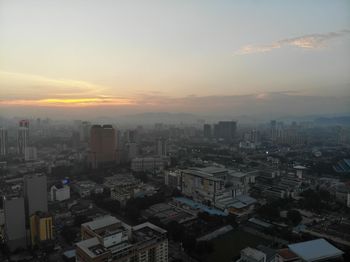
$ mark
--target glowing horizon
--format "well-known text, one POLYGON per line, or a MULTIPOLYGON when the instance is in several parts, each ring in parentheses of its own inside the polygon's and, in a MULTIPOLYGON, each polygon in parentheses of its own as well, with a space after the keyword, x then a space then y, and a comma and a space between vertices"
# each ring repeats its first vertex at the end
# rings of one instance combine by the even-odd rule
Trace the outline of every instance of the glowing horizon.
MULTIPOLYGON (((282 93, 292 99, 298 99, 303 95, 308 96, 305 101, 321 96, 328 98, 323 103, 336 112, 343 112, 350 91, 350 2, 345 0, 333 1, 321 0, 317 2, 288 0, 284 1, 269 0, 263 3, 242 0, 213 2, 189 0, 185 3, 156 0, 144 1, 117 1, 107 0, 102 4, 97 0, 51 1, 38 0, 34 6, 30 1, 0 0, 0 98, 1 114, 11 115, 21 108, 32 115, 36 108, 52 107, 56 109, 73 108, 77 111, 84 108, 113 107, 134 110, 162 110, 218 113, 225 110, 221 107, 229 96, 238 104, 236 98, 251 97, 255 99, 266 94, 282 93), (207 102, 195 104, 200 100, 207 102), (192 97, 196 97, 194 105, 192 97)), ((269 98, 252 101, 252 112, 259 112, 260 103, 270 103, 269 98)), ((316 105, 308 111, 318 112, 323 104, 316 105)), ((244 111, 241 103, 239 109, 232 105, 235 112, 244 111)), ((287 100, 292 105, 297 103, 287 100)), ((299 111, 291 107, 291 111, 299 111)))

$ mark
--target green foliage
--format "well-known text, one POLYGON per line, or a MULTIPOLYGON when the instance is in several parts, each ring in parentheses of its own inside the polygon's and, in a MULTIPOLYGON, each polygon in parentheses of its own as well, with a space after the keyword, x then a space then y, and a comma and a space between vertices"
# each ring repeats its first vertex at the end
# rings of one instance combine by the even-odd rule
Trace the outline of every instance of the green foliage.
POLYGON ((289 210, 287 213, 287 219, 295 226, 299 224, 302 220, 302 217, 299 211, 295 210, 289 210))

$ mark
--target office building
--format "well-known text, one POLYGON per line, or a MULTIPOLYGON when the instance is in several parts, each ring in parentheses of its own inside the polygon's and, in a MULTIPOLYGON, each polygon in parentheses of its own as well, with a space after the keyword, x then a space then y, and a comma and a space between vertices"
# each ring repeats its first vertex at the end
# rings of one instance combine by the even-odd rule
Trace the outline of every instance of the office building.
POLYGON ((143 262, 164 262, 168 261, 168 243, 166 231, 148 222, 132 227, 111 216, 104 216, 93 221, 82 224, 81 231, 82 240, 76 244, 76 261, 81 262, 109 261, 112 262, 130 262, 134 261, 143 262))
POLYGON ((138 157, 140 158, 136 158, 132 159, 131 164, 131 170, 134 171, 138 172, 145 171, 149 171, 153 172, 159 170, 163 170, 165 166, 169 165, 168 164, 168 160, 167 158, 157 157, 138 157))
POLYGON ((25 213, 24 198, 18 198, 6 199, 6 197, 3 201, 4 206, 5 228, 4 226, 5 240, 7 245, 11 251, 15 250, 19 248, 26 248, 26 238, 25 217, 25 213))
POLYGON ((0 128, 0 157, 2 156, 6 156, 8 151, 8 143, 7 130, 4 128, 0 128))
POLYGON ((44 242, 51 241, 53 240, 53 219, 51 215, 47 213, 39 212, 34 213, 30 218, 30 225, 31 245, 34 246, 39 245, 44 242))
POLYGON ((24 193, 26 210, 26 214, 28 218, 36 212, 39 211, 46 213, 48 211, 47 188, 47 177, 43 174, 36 174, 32 175, 26 175, 24 178, 24 193))
POLYGON ((163 138, 157 140, 157 155, 160 156, 166 156, 168 152, 167 144, 167 140, 163 138))
POLYGON ((212 136, 212 128, 210 124, 204 124, 203 127, 203 134, 205 138, 210 139, 212 136))
POLYGON ((81 123, 79 127, 79 137, 81 142, 88 142, 90 138, 90 135, 91 123, 86 121, 85 121, 81 122, 81 123))
POLYGON ((90 139, 90 143, 89 162, 92 168, 97 168, 102 165, 116 163, 117 157, 117 134, 115 129, 110 125, 93 125, 91 128, 90 139))
POLYGON ((27 120, 22 120, 19 122, 19 126, 17 136, 17 151, 19 155, 24 157, 25 155, 25 151, 28 146, 29 140, 29 121, 27 120))
POLYGON ((37 160, 37 151, 36 147, 26 147, 25 150, 25 155, 24 157, 25 161, 33 161, 37 160))
POLYGON ((220 139, 227 141, 231 141, 234 140, 236 133, 237 125, 236 121, 221 121, 214 125, 214 134, 215 138, 220 139))

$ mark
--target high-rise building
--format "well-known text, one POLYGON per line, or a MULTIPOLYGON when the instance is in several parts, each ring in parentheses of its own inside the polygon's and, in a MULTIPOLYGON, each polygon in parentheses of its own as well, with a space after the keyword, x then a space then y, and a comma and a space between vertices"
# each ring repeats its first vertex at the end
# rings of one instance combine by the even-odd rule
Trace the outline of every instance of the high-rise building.
POLYGON ((101 164, 112 163, 116 163, 117 157, 117 134, 115 129, 110 125, 93 125, 91 128, 90 143, 89 162, 92 167, 95 168, 99 167, 101 164))
POLYGON ((111 216, 106 216, 98 218, 93 221, 82 224, 81 229, 82 241, 76 243, 76 262, 97 262, 101 261, 120 262, 147 262, 151 261, 156 262, 168 262, 168 246, 167 231, 148 222, 132 227, 111 216))
POLYGON ((18 154, 24 157, 25 153, 25 149, 27 148, 29 141, 29 121, 27 120, 21 120, 19 123, 19 125, 17 137, 17 150, 18 154))
POLYGON ((31 241, 31 245, 34 246, 41 244, 41 243, 53 240, 53 219, 51 215, 47 213, 39 212, 34 213, 30 218, 30 227, 31 241))
POLYGON ((234 140, 236 133, 237 125, 236 121, 221 121, 214 125, 214 136, 218 139, 222 139, 227 141, 231 141, 234 140))
POLYGON ((8 150, 7 145, 8 147, 8 143, 7 130, 5 128, 0 128, 0 156, 6 156, 8 150))
POLYGON ((81 123, 79 127, 79 133, 80 141, 83 142, 88 142, 90 137, 90 135, 91 123, 86 121, 85 121, 81 122, 81 123))
POLYGON ((24 192, 26 211, 26 217, 28 218, 36 212, 39 211, 46 213, 48 209, 47 177, 43 174, 35 174, 33 175, 26 175, 24 178, 24 192))
POLYGON ((203 127, 203 131, 204 137, 210 139, 212 136, 212 128, 210 124, 204 124, 203 127))
POLYGON ((26 238, 25 217, 25 213, 24 198, 18 198, 6 199, 6 197, 3 201, 4 206, 5 226, 5 240, 10 250, 14 250, 18 248, 26 248, 26 238))
POLYGON ((26 147, 25 150, 25 155, 24 157, 25 161, 33 161, 37 160, 37 151, 36 147, 26 147))
POLYGON ((159 139, 158 138, 157 145, 157 155, 160 156, 167 156, 168 151, 167 140, 163 138, 159 139))

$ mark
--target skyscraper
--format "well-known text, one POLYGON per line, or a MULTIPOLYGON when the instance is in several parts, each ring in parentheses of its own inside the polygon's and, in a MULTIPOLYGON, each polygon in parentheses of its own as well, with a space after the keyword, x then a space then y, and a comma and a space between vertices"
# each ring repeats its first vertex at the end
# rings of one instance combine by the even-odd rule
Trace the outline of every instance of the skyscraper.
POLYGON ((91 123, 86 121, 84 121, 80 124, 79 129, 79 133, 80 141, 83 142, 88 142, 90 137, 90 135, 91 123))
POLYGON ((98 168, 101 164, 112 163, 116 163, 117 155, 117 137, 116 130, 110 125, 93 125, 91 128, 90 143, 89 162, 92 168, 98 168))
POLYGON ((209 138, 208 139, 212 137, 212 128, 210 124, 204 124, 203 129, 203 133, 205 138, 209 138))
POLYGON ((8 140, 7 135, 7 130, 3 128, 0 128, 0 156, 6 156, 7 152, 7 144, 8 140))
POLYGON ((217 139, 222 139, 228 141, 232 141, 235 137, 237 126, 237 125, 236 121, 221 121, 214 125, 214 134, 217 139))
POLYGON ((27 120, 21 120, 19 123, 19 127, 17 137, 17 150, 18 154, 24 157, 25 153, 25 149, 26 149, 28 145, 29 135, 29 121, 27 120))
POLYGON ((24 198, 18 198, 6 199, 6 197, 3 201, 4 206, 5 226, 5 239, 8 246, 11 251, 12 251, 18 248, 26 248, 26 238, 25 217, 25 213, 24 198))
POLYGON ((39 211, 44 212, 48 212, 47 185, 47 177, 43 174, 36 174, 32 175, 28 175, 24 177, 24 194, 25 198, 26 216, 28 218, 36 212, 39 211))
POLYGON ((167 154, 167 143, 166 139, 162 138, 160 138, 159 140, 158 138, 157 145, 157 155, 162 156, 166 156, 167 154))

